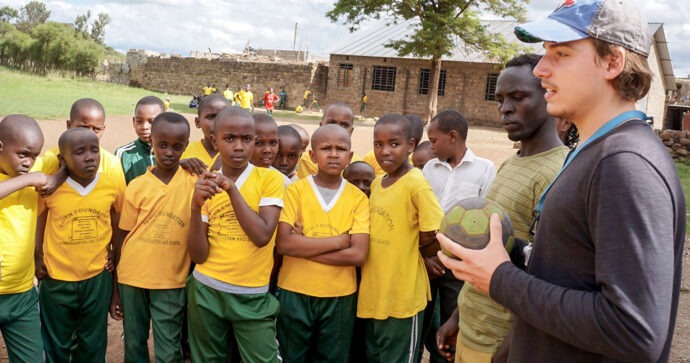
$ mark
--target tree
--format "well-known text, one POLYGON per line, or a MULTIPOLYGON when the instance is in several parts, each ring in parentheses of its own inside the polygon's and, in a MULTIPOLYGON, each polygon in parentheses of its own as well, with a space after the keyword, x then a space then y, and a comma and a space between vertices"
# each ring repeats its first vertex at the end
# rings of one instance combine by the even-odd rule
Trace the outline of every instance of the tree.
POLYGON ((526 10, 524 4, 527 0, 352 0, 336 0, 333 9, 325 14, 335 23, 341 18, 345 18, 343 24, 349 24, 351 32, 357 30, 363 21, 385 19, 389 25, 402 21, 414 20, 416 24, 413 34, 406 38, 388 42, 385 46, 395 49, 400 56, 411 55, 421 57, 431 57, 431 73, 429 89, 429 99, 425 116, 427 123, 437 111, 438 89, 441 70, 442 57, 450 55, 458 46, 465 46, 468 50, 481 53, 490 59, 504 60, 517 53, 519 46, 508 42, 501 34, 493 34, 486 30, 479 20, 479 13, 491 14, 504 18, 509 18, 524 21, 526 10))
POLYGON ((90 33, 91 38, 99 44, 104 45, 105 28, 112 21, 107 13, 99 13, 97 18, 92 25, 91 30, 91 35, 90 33))
POLYGON ((44 24, 50 16, 50 11, 46 7, 44 3, 34 0, 33 0, 20 8, 19 13, 18 20, 16 25, 18 30, 28 33, 36 26, 40 24, 44 24))
POLYGON ((0 23, 3 22, 8 23, 17 18, 18 16, 18 11, 15 9, 8 6, 3 6, 5 7, 0 8, 0 23))
POLYGON ((91 15, 90 9, 89 11, 88 11, 84 14, 78 15, 75 20, 74 24, 74 28, 77 33, 77 34, 81 34, 85 38, 89 37, 89 35, 88 22, 91 15))

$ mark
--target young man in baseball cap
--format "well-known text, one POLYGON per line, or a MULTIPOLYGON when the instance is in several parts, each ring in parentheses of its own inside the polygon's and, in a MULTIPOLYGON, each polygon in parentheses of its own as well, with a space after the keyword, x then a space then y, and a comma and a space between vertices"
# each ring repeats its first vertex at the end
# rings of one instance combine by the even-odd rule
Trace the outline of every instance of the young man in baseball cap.
POLYGON ((547 111, 554 116, 568 119, 576 125, 580 134, 580 144, 569 155, 560 173, 544 193, 536 208, 536 235, 526 273, 512 264, 501 242, 500 224, 496 215, 492 217, 491 241, 485 250, 467 250, 439 235, 440 243, 463 261, 440 255, 442 261, 459 278, 472 284, 512 311, 516 315, 507 359, 511 362, 580 362, 613 361, 668 362, 678 304, 685 225, 684 196, 674 164, 663 146, 646 123, 644 114, 635 110, 635 102, 645 96, 649 89, 652 77, 647 60, 652 41, 645 22, 632 2, 624 0, 567 0, 547 18, 516 27, 515 34, 524 42, 543 42, 546 54, 534 70, 546 91, 547 111))

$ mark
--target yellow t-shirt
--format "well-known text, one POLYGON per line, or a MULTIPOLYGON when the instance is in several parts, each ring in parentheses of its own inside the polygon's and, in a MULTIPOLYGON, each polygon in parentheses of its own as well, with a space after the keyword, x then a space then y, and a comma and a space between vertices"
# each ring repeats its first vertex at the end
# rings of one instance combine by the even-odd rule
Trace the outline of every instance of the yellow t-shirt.
POLYGON ((427 273, 419 249, 419 231, 433 231, 438 229, 443 213, 430 186, 419 169, 414 168, 387 188, 381 186, 382 177, 377 177, 371 185, 370 206, 370 248, 368 258, 362 268, 362 276, 358 301, 357 317, 363 318, 386 319, 390 317, 402 319, 411 317, 424 309, 431 298, 427 273))
POLYGON ((312 93, 308 90, 305 90, 303 98, 306 100, 311 94, 312 93))
MULTIPOLYGON (((207 276, 226 283, 246 287, 262 287, 268 285, 273 263, 274 239, 265 246, 259 248, 251 241, 236 218, 231 202, 227 193, 223 192, 216 195, 205 203, 202 209, 202 218, 208 225, 209 254, 207 260, 202 264, 196 265, 196 270, 207 276)), ((283 208, 284 185, 282 175, 277 171, 266 168, 259 168, 249 164, 245 170, 235 183, 245 201, 254 212, 258 214, 260 206, 269 206, 273 205, 283 208)))
MULTIPOLYGON (((330 203, 325 202, 311 176, 289 185, 285 195, 285 207, 281 213, 280 222, 284 222, 294 226, 295 222, 300 222, 303 227, 303 234, 308 237, 332 237, 348 232, 352 234, 369 234, 369 209, 367 196, 353 185, 342 179, 340 187, 330 203)), ((283 289, 311 296, 322 297, 331 297, 346 296, 354 293, 357 289, 355 266, 334 266, 290 256, 284 256, 278 280, 278 286, 283 289)))
POLYGON ((207 96, 211 94, 214 88, 205 86, 201 88, 205 96, 207 96))
POLYGON ((203 145, 201 139, 200 141, 189 143, 181 157, 181 159, 193 158, 197 158, 206 164, 208 169, 211 167, 214 161, 217 154, 212 157, 207 151, 203 145))
MULTIPOLYGON (((35 270, 34 265, 34 256, 35 236, 38 202, 38 195, 33 187, 25 187, 5 197, 0 200, 0 295, 26 292, 32 288, 35 270)), ((0 182, 4 182, 12 178, 5 174, 0 174, 0 182)))
MULTIPOLYGON (((297 167, 296 174, 299 179, 302 179, 310 175, 315 175, 318 170, 318 165, 313 162, 309 154, 309 151, 305 151, 301 156, 297 167)), ((352 157, 351 162, 359 161, 363 160, 354 152, 352 157)))
POLYGON ((381 168, 376 159, 373 150, 370 150, 363 158, 363 160, 373 168, 376 176, 379 176, 385 174, 385 171, 381 168))
POLYGON ((229 101, 232 101, 233 99, 233 93, 229 89, 225 89, 223 93, 224 97, 229 101))
POLYGON ((193 195, 196 178, 180 167, 167 185, 151 172, 152 166, 145 174, 131 182, 126 189, 119 223, 119 227, 126 231, 130 231, 123 243, 120 261, 117 268, 119 283, 147 289, 171 289, 184 287, 191 261, 188 251, 188 236, 192 193, 193 195))
POLYGON ((111 208, 120 213, 125 186, 109 175, 99 173, 92 183, 84 187, 69 178, 52 194, 39 202, 39 213, 47 209, 47 217, 43 243, 44 260, 49 276, 57 280, 70 281, 81 281, 95 276, 103 271, 112 235, 111 208))
MULTIPOLYGON (((124 174, 120 160, 113 154, 100 146, 100 157, 99 172, 111 176, 122 183, 122 188, 124 189, 126 185, 124 174)), ((46 151, 43 156, 43 165, 41 169, 47 174, 53 174, 58 171, 60 166, 58 156, 59 150, 56 146, 46 151)))
POLYGON ((240 107, 243 108, 252 108, 253 94, 251 91, 243 91, 245 90, 241 91, 240 102, 240 107))

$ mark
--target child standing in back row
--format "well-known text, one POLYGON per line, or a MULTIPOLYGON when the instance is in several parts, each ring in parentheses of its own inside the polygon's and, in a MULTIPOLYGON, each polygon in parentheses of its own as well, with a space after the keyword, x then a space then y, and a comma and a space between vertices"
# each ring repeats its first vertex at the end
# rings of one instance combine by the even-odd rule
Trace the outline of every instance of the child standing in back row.
POLYGON ((279 223, 277 249, 284 257, 278 280, 279 291, 278 295, 282 310, 278 320, 278 336, 281 352, 286 361, 295 362, 325 361, 332 362, 348 362, 349 352, 355 315, 357 282, 354 266, 360 266, 366 259, 369 240, 369 218, 368 201, 365 195, 340 176, 352 157, 349 133, 340 126, 324 125, 314 132, 310 154, 318 166, 317 174, 298 181, 290 185, 286 193, 286 204, 279 223))
POLYGON ((412 361, 419 350, 423 312, 430 298, 429 281, 419 248, 433 243, 442 217, 442 212, 431 188, 419 170, 409 164, 409 156, 416 142, 411 134, 411 123, 401 115, 389 114, 378 120, 374 128, 374 152, 378 163, 387 173, 375 179, 371 186, 370 208, 371 214, 370 236, 371 240, 369 258, 363 266, 357 312, 358 317, 365 319, 367 361, 372 362, 395 362, 412 361))
POLYGON ((220 155, 222 162, 221 171, 216 174, 204 173, 197 182, 192 202, 189 237, 189 251, 192 259, 197 265, 187 284, 190 343, 193 362, 228 362, 228 334, 231 329, 234 333, 242 359, 247 362, 276 362, 281 361, 275 336, 275 321, 279 308, 277 300, 268 292, 270 275, 273 264, 273 246, 271 242, 283 204, 284 189, 282 176, 275 170, 255 167, 248 162, 253 152, 256 134, 253 117, 246 111, 235 107, 224 109, 216 116, 212 140, 220 155))
POLYGON ((118 300, 124 320, 125 362, 136 362, 149 361, 148 342, 150 324, 153 326, 154 347, 156 361, 167 362, 180 362, 182 358, 180 347, 185 305, 185 283, 189 272, 190 260, 187 247, 191 200, 196 178, 180 167, 179 160, 188 143, 190 130, 187 120, 179 114, 167 112, 157 116, 151 126, 151 142, 157 161, 156 166, 150 167, 145 174, 133 181, 126 190, 119 226, 124 242, 118 241, 115 246, 118 287, 114 287, 111 311, 118 308, 118 300))
POLYGON ((107 174, 99 173, 100 149, 98 138, 92 131, 82 128, 73 128, 64 132, 59 139, 60 158, 67 168, 69 178, 51 195, 40 202, 36 234, 36 253, 37 267, 37 277, 41 279, 39 300, 40 304, 43 340, 47 362, 104 362, 107 344, 107 320, 112 288, 112 275, 105 268, 113 237, 113 225, 117 225, 124 192, 124 183, 107 174), (76 344, 76 350, 70 350, 76 344))
POLYGON ((181 163, 188 163, 191 165, 187 169, 192 171, 196 174, 200 174, 202 170, 207 170, 212 166, 218 152, 214 147, 211 138, 213 131, 214 117, 224 108, 229 106, 229 101, 219 94, 213 94, 203 98, 199 105, 198 110, 197 117, 195 117, 195 125, 203 132, 203 138, 196 142, 191 142, 186 149, 181 158, 181 163))

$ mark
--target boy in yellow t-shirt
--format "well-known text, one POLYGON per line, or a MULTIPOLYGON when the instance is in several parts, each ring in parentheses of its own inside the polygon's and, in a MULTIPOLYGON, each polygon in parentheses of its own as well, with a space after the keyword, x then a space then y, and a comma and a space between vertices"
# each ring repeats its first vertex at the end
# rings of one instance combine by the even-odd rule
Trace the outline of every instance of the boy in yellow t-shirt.
POLYGON ((415 145, 410 123, 402 115, 388 114, 378 120, 374 128, 374 152, 378 163, 387 173, 375 179, 371 186, 370 206, 371 216, 369 258, 363 266, 357 312, 358 317, 366 319, 366 348, 368 362, 398 362, 414 360, 420 345, 421 325, 424 310, 430 297, 428 276, 419 248, 435 242, 434 235, 440 224, 442 211, 430 186, 420 171, 409 164, 409 156, 415 145))
MULTIPOLYGON (((99 139, 103 136, 106 127, 105 120, 105 111, 101 103, 95 99, 87 98, 76 100, 71 106, 69 118, 66 122, 66 129, 79 128, 84 128, 89 129, 95 133, 99 139)), ((124 189, 125 181, 125 176, 119 159, 115 155, 101 147, 100 154, 99 172, 111 176, 122 183, 124 189)), ((56 147, 46 151, 43 156, 43 164, 42 172, 49 174, 55 174, 60 168, 60 162, 58 157, 59 149, 56 147)))
POLYGON ((279 309, 278 301, 268 291, 270 274, 273 266, 273 236, 283 204, 284 189, 282 176, 275 170, 255 167, 248 162, 253 152, 256 133, 253 117, 247 111, 236 107, 222 109, 215 119, 212 141, 222 159, 222 168, 218 174, 204 173, 197 182, 192 201, 188 245, 191 258, 197 265, 187 284, 188 298, 188 313, 192 361, 199 362, 228 361, 227 337, 230 330, 234 332, 242 360, 249 362, 279 362, 280 357, 275 336, 275 318, 279 309))
MULTIPOLYGON (((327 124, 335 124, 344 128, 351 136, 354 130, 354 115, 349 106, 342 102, 338 102, 331 105, 326 109, 319 124, 320 127, 327 124)), ((303 153, 298 164, 297 173, 298 178, 300 179, 316 174, 318 168, 315 162, 312 161, 308 153, 304 152, 303 153)), ((357 154, 353 154, 351 161, 357 161, 362 159, 357 154)))
MULTIPOLYGON (((403 117, 410 122, 411 130, 411 134, 415 141, 415 148, 419 145, 423 136, 424 130, 424 123, 419 116, 412 114, 408 114, 403 117)), ((362 160, 369 164, 374 170, 376 176, 384 175, 385 173, 384 169, 379 165, 377 161, 373 149, 366 154, 362 158, 362 160)), ((412 158, 412 153, 410 157, 410 161, 414 166, 412 158)))
POLYGON ((44 348, 47 362, 67 362, 71 360, 87 362, 104 361, 107 344, 107 319, 112 287, 112 275, 105 267, 113 238, 113 226, 118 220, 124 192, 124 184, 112 176, 99 172, 100 150, 98 138, 92 131, 81 128, 73 128, 64 132, 59 139, 60 159, 67 167, 68 179, 50 196, 40 201, 36 235, 36 260, 44 266, 37 266, 37 276, 41 281, 39 298, 44 348), (72 345, 76 345, 76 351, 71 351, 72 345))
POLYGON ((37 292, 33 287, 35 234, 38 202, 38 194, 32 187, 38 188, 46 184, 47 178, 43 173, 30 171, 43 146, 44 139, 40 128, 34 119, 23 115, 8 115, 0 123, 0 327, 7 349, 7 355, 10 361, 23 362, 41 362, 43 357, 37 292))
POLYGON ((114 288, 110 310, 121 311, 124 317, 125 362, 147 361, 149 357, 148 346, 149 327, 153 325, 155 360, 163 362, 182 362, 180 345, 185 305, 185 282, 189 272, 190 260, 187 247, 191 200, 196 179, 179 166, 179 160, 188 143, 190 131, 188 121, 179 114, 167 112, 159 115, 152 121, 151 140, 157 163, 144 174, 130 183, 126 190, 119 225, 124 241, 115 245, 116 262, 118 287, 114 288))
POLYGON ((229 106, 229 101, 223 96, 219 94, 213 94, 206 97, 200 102, 194 122, 196 127, 202 130, 203 137, 200 141, 189 143, 181 158, 180 163, 182 167, 197 175, 198 175, 211 168, 216 158, 217 152, 212 143, 211 138, 213 130, 214 119, 221 109, 229 106))
POLYGON ((355 268, 366 261, 369 239, 369 213, 367 196, 340 176, 352 157, 350 135, 345 129, 335 125, 324 125, 313 133, 311 157, 319 165, 317 174, 297 181, 288 187, 278 229, 277 249, 284 257, 278 280, 278 297, 282 308, 278 320, 278 338, 282 356, 288 361, 295 362, 322 361, 335 362, 348 362, 355 315, 357 282, 355 268))

